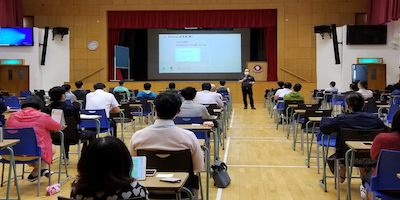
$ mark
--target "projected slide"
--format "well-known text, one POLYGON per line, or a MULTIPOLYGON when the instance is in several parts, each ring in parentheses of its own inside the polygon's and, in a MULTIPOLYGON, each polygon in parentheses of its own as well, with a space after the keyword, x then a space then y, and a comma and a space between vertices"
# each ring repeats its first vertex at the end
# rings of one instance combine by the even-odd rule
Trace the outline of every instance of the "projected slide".
POLYGON ((241 56, 241 34, 159 34, 159 73, 236 73, 241 72, 241 56))

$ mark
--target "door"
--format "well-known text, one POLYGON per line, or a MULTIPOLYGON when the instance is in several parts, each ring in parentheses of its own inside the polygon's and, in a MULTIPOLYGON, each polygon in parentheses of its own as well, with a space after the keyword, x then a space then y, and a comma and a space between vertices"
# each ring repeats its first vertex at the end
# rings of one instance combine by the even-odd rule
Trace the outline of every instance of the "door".
POLYGON ((386 86, 386 65, 384 64, 369 64, 368 67, 368 89, 373 90, 384 90, 386 86))
POLYGON ((19 95, 20 90, 21 91, 25 91, 29 90, 29 66, 27 65, 0 65, 0 87, 2 91, 7 91, 10 93, 14 93, 19 95))

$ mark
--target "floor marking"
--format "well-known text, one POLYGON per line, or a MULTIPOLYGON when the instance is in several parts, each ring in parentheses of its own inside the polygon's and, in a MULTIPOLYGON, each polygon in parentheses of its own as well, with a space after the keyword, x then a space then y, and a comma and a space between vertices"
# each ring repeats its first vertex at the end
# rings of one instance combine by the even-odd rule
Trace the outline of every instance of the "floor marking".
POLYGON ((234 116, 235 109, 233 109, 232 112, 230 126, 230 128, 232 128, 234 116))
POLYGON ((233 141, 238 141, 249 142, 253 141, 268 142, 284 142, 293 143, 293 141, 287 140, 235 140, 233 141))
MULTIPOLYGON (((306 166, 287 166, 271 165, 228 165, 228 167, 241 167, 258 168, 309 168, 306 166)), ((310 168, 317 168, 317 166, 310 166, 310 168)))
POLYGON ((238 137, 232 136, 234 137, 229 137, 233 139, 240 138, 254 138, 252 139, 259 138, 275 138, 286 139, 286 137, 272 137, 274 136, 268 137, 269 136, 261 137, 257 137, 259 136, 255 137, 247 136, 244 137, 240 136, 236 136, 238 137))
MULTIPOLYGON (((226 163, 228 154, 230 141, 230 137, 227 138, 226 148, 224 156, 224 161, 222 162, 226 163)), ((220 200, 222 195, 222 188, 218 188, 216 199, 216 200, 220 200)), ((232 122, 233 120, 233 113, 232 115, 232 122)))

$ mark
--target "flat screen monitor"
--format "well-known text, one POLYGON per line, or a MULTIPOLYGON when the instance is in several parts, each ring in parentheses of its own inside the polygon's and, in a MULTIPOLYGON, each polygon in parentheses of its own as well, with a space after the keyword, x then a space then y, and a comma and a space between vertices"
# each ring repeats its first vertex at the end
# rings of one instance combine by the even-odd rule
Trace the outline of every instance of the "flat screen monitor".
POLYGON ((0 46, 33 46, 33 28, 0 28, 0 46))
POLYGON ((369 44, 373 45, 380 44, 386 44, 387 42, 387 25, 349 25, 347 28, 347 40, 346 44, 351 45, 365 45, 369 44))

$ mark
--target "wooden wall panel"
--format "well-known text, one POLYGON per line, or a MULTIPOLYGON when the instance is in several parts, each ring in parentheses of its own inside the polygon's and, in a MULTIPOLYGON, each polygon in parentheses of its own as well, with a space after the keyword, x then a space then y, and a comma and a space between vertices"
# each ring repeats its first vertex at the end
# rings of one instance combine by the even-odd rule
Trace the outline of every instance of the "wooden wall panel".
MULTIPOLYGON (((74 73, 75 69, 88 74, 99 68, 104 68, 84 81, 107 82, 107 68, 108 64, 107 49, 107 11, 114 10, 136 10, 140 11, 151 10, 217 10, 256 9, 278 9, 277 42, 278 54, 278 76, 279 80, 296 82, 300 79, 279 69, 283 68, 288 69, 293 73, 297 73, 311 81, 310 85, 315 85, 316 78, 315 67, 316 51, 315 36, 312 29, 316 25, 327 25, 334 23, 338 26, 355 23, 355 13, 366 13, 368 0, 354 0, 350 1, 340 0, 23 0, 23 10, 25 15, 34 16, 34 25, 38 27, 50 26, 51 28, 61 26, 70 28, 71 34, 71 57, 71 82, 75 81, 86 74, 74 73), (86 43, 95 39, 99 44, 99 49, 91 53, 86 47, 86 43), (86 60, 88 64, 79 69, 73 64, 79 60, 86 60)), ((267 85, 276 83, 264 83, 267 85)))

